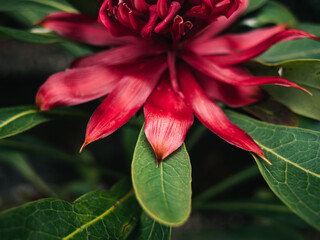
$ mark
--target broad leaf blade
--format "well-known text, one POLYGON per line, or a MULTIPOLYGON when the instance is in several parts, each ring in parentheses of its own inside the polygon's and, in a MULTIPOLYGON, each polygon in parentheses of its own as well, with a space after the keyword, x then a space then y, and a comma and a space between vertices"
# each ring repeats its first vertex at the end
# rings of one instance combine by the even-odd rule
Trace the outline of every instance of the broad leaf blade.
POLYGON ((148 216, 145 212, 142 212, 138 225, 134 231, 130 236, 129 239, 132 240, 170 240, 171 238, 171 227, 166 226, 161 224, 157 222, 153 219, 148 216))
POLYGON ((109 191, 95 191, 87 194, 81 197, 72 203, 56 199, 44 199, 21 206, 8 211, 0 215, 0 237, 2 240, 23 239, 39 239, 54 240, 61 239, 65 240, 70 239, 75 239, 79 240, 86 239, 99 239, 103 240, 108 239, 125 239, 136 224, 140 210, 133 193, 130 184, 122 182, 114 187, 109 191))
POLYGON ((280 126, 260 122, 236 113, 228 111, 228 115, 233 122, 247 132, 257 143, 264 151, 266 156, 273 165, 270 165, 256 158, 256 161, 263 176, 274 193, 289 207, 297 214, 316 229, 320 230, 320 158, 319 154, 320 150, 320 132, 313 131, 304 129, 280 126))
POLYGON ((140 133, 133 157, 132 168, 132 177, 133 185, 137 199, 144 210, 153 218, 163 224, 175 226, 183 224, 188 219, 191 209, 191 167, 189 157, 184 145, 159 164, 159 168, 156 168, 156 158, 152 148, 146 138, 144 132, 144 126, 140 133))
MULTIPOLYGON (((269 75, 280 76, 294 82, 310 91, 312 94, 312 96, 300 90, 293 88, 288 88, 272 85, 264 87, 272 97, 276 100, 289 107, 293 111, 299 114, 315 119, 320 120, 320 80, 319 76, 320 62, 319 60, 296 60, 277 64, 257 66, 252 69, 255 74, 262 75, 269 75)), ((320 42, 319 45, 320 48, 320 42)))
MULTIPOLYGON (((279 43, 273 46, 266 52, 262 55, 257 58, 257 60, 267 63, 277 63, 290 60, 299 59, 320 59, 320 42, 309 39, 299 39, 301 40, 288 41, 279 43)), ((314 34, 318 36, 320 35, 320 25, 318 24, 304 23, 300 25, 302 30, 314 34)))

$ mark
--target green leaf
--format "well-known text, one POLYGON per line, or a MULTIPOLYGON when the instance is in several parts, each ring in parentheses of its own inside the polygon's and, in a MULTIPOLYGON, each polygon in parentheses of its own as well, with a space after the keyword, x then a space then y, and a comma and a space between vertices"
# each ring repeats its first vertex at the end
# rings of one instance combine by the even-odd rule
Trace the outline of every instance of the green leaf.
POLYGON ((290 208, 297 214, 316 229, 320 230, 320 154, 320 132, 298 128, 280 126, 264 123, 236 113, 229 111, 226 113, 232 121, 250 135, 264 151, 265 155, 273 165, 268 165, 265 161, 255 158, 262 175, 275 194, 290 208))
POLYGON ((248 18, 244 19, 240 24, 255 28, 270 24, 279 24, 281 23, 290 24, 290 26, 297 27, 298 25, 297 21, 294 15, 283 5, 277 2, 272 1, 268 1, 267 3, 262 6, 264 7, 260 9, 255 16, 248 18))
POLYGON ((130 235, 129 240, 170 240, 171 238, 171 227, 166 226, 161 224, 157 222, 153 219, 148 216, 145 212, 142 212, 141 215, 138 225, 132 234, 130 235))
POLYGON ((47 9, 49 8, 61 11, 72 12, 77 12, 77 10, 65 0, 13 0, 9 0, 11 1, 4 0, 0 0, 0 11, 17 11, 26 9, 36 11, 39 9, 47 9))
POLYGON ((1 139, 15 135, 30 129, 42 123, 50 120, 54 117, 64 116, 73 117, 84 117, 87 115, 82 112, 73 109, 67 108, 62 108, 54 110, 42 112, 37 110, 34 106, 17 106, 13 107, 4 108, 0 109, 0 139, 1 139))
POLYGON ((134 153, 132 165, 132 177, 133 185, 137 199, 144 210, 154 219, 163 224, 175 226, 181 225, 188 219, 191 209, 191 166, 188 154, 184 145, 160 163, 158 168, 156 168, 156 158, 152 148, 147 140, 142 127, 134 153))
POLYGON ((247 14, 252 12, 260 8, 269 1, 267 0, 250 0, 249 3, 249 5, 245 11, 244 14, 247 14))
MULTIPOLYGON (((309 39, 299 39, 301 40, 288 41, 279 43, 273 46, 266 52, 262 55, 257 58, 257 60, 267 63, 277 63, 290 60, 297 59, 320 59, 320 42, 309 39)), ((320 35, 320 25, 318 24, 305 23, 300 25, 302 30, 314 34, 318 36, 320 35)))
POLYGON ((320 98, 320 60, 296 60, 298 61, 293 61, 270 65, 260 66, 257 65, 252 69, 255 74, 262 75, 269 75, 280 76, 293 82, 306 89, 312 93, 312 96, 303 91, 293 88, 288 88, 272 85, 264 87, 271 96, 276 100, 289 107, 293 111, 301 115, 320 120, 320 104, 319 106, 320 98))
POLYGON ((108 239, 112 240, 117 239, 125 239, 130 233, 134 227, 138 219, 140 213, 140 209, 135 199, 133 191, 127 182, 121 182, 115 186, 109 191, 95 191, 84 195, 72 203, 56 199, 45 199, 26 204, 5 212, 0 215, 0 239, 4 240, 23 239, 31 239, 62 240, 75 239, 79 240, 86 239, 99 239, 103 240, 108 239))
POLYGON ((31 27, 34 23, 39 21, 49 14, 53 12, 63 11, 70 12, 78 12, 74 7, 64 0, 9 0, 11 1, 4 0, 0 0, 0 12, 4 12, 11 17, 18 21, 25 26, 31 27))
POLYGON ((47 44, 54 43, 62 41, 67 41, 55 34, 51 33, 34 33, 30 31, 26 30, 20 30, 7 27, 0 26, 0 31, 9 37, 24 41, 35 43, 43 43, 47 44))
POLYGON ((34 106, 20 106, 14 107, 4 108, 0 109, 0 139, 15 135, 19 133, 23 132, 31 128, 44 122, 49 121, 49 118, 40 112, 38 112, 34 106))

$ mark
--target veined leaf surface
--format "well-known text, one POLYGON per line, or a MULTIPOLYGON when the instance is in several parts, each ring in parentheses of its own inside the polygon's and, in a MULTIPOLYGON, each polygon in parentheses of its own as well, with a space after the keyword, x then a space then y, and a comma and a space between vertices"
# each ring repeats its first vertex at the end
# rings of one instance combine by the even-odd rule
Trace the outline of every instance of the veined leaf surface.
POLYGON ((281 126, 264 123, 236 113, 228 111, 228 117, 251 136, 264 151, 267 158, 273 165, 270 165, 260 159, 255 157, 261 173, 268 184, 275 194, 290 208, 297 214, 316 229, 320 230, 320 136, 320 132, 305 129, 281 126))
POLYGON ((4 240, 23 239, 69 240, 96 239, 106 240, 125 239, 134 227, 140 214, 140 209, 136 201, 130 185, 126 182, 121 182, 113 187, 110 191, 95 191, 84 195, 72 203, 56 199, 45 199, 26 204, 5 212, 0 215, 0 239, 4 240))
POLYGON ((152 148, 147 139, 144 133, 144 126, 140 133, 134 154, 132 165, 132 177, 133 185, 137 199, 144 210, 153 218, 163 224, 175 226, 181 225, 188 219, 191 209, 191 167, 188 154, 184 145, 160 163, 158 169, 156 166, 156 158, 152 148))

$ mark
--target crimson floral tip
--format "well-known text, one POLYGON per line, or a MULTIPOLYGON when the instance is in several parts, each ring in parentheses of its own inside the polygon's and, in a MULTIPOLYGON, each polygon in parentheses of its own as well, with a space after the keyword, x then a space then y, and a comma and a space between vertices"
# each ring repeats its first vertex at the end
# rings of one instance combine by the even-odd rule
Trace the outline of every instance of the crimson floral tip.
POLYGON ((220 102, 230 107, 241 107, 258 102, 267 96, 260 86, 270 84, 297 88, 311 94, 308 90, 279 76, 254 76, 241 64, 262 54, 272 46, 280 42, 305 38, 319 40, 317 36, 298 30, 286 30, 287 25, 279 25, 237 34, 230 33, 222 34, 247 8, 249 0, 119 0, 102 0, 98 18, 74 13, 52 13, 42 21, 42 25, 69 39, 97 46, 109 47, 97 53, 77 59, 66 71, 52 75, 39 89, 36 102, 39 108, 43 110, 64 106, 71 106, 97 99, 103 99, 101 104, 92 115, 87 126, 86 139, 80 151, 89 143, 108 136, 127 122, 142 107, 145 118, 145 134, 156 155, 157 165, 180 147, 184 141, 187 131, 193 123, 193 114, 211 131, 231 144, 257 155, 270 164, 262 150, 249 135, 230 121, 216 102, 220 102))

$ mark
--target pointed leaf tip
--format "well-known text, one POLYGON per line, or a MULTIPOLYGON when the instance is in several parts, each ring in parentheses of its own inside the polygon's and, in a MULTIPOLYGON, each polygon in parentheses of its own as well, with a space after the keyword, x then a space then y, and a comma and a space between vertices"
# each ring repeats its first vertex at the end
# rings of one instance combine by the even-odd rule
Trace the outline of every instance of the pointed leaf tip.
POLYGON ((86 138, 84 142, 79 151, 81 153, 86 146, 94 141, 95 140, 91 140, 90 138, 90 140, 86 138))

